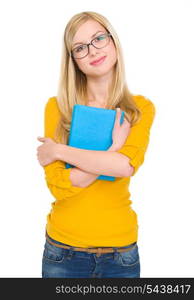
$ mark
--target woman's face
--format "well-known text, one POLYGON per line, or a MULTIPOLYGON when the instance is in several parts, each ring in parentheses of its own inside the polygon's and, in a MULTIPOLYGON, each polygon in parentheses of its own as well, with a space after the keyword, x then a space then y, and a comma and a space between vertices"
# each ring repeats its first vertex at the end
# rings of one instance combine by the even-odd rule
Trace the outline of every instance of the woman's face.
MULTIPOLYGON (((83 58, 79 59, 74 58, 74 60, 80 70, 87 76, 98 77, 106 74, 111 71, 117 60, 116 50, 112 39, 111 37, 109 43, 104 47, 100 49, 95 48, 92 44, 89 47, 89 51, 88 55, 83 58), (90 63, 104 56, 106 57, 102 63, 95 65, 90 63)), ((93 39, 103 33, 107 33, 107 31, 101 24, 93 20, 89 20, 82 24, 79 28, 74 36, 71 50, 83 44, 87 44, 93 39)))

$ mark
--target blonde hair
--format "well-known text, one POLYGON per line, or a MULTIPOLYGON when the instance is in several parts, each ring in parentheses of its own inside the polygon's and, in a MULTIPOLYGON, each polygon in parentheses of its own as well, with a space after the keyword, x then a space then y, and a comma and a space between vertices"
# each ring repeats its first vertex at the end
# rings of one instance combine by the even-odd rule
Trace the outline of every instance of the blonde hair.
POLYGON ((73 107, 76 104, 87 105, 87 94, 86 89, 87 85, 86 76, 77 66, 70 54, 71 52, 73 38, 80 25, 81 25, 90 19, 97 21, 111 34, 116 49, 117 57, 117 61, 114 67, 112 85, 109 90, 109 97, 107 101, 106 109, 113 109, 120 107, 125 113, 125 117, 132 126, 140 119, 141 112, 136 105, 131 94, 128 89, 125 78, 125 71, 122 50, 118 37, 114 29, 107 19, 99 13, 88 11, 76 14, 72 17, 67 24, 65 29, 63 41, 62 52, 61 65, 58 89, 56 98, 61 117, 60 118, 55 133, 55 141, 60 143, 67 144, 70 130, 73 107))

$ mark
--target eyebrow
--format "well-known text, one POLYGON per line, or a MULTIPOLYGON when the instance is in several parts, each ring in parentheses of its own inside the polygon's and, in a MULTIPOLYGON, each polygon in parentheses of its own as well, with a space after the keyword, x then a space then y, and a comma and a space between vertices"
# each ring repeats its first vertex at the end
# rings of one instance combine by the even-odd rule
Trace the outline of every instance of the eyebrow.
MULTIPOLYGON (((77 44, 83 44, 85 42, 78 42, 74 44, 73 43, 73 47, 77 44)), ((104 32, 102 31, 97 31, 96 33, 91 36, 91 38, 95 36, 98 32, 104 32)))

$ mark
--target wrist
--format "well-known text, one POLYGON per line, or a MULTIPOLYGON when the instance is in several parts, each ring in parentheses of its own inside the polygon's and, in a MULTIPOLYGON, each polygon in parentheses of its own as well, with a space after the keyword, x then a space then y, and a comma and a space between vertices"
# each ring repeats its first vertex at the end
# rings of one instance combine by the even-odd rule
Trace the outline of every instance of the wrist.
POLYGON ((119 148, 116 144, 112 144, 108 149, 108 151, 118 151, 119 149, 119 148))
POLYGON ((66 150, 67 145, 58 143, 57 145, 56 143, 56 149, 55 153, 56 157, 56 160, 62 160, 60 161, 64 160, 65 148, 66 150))

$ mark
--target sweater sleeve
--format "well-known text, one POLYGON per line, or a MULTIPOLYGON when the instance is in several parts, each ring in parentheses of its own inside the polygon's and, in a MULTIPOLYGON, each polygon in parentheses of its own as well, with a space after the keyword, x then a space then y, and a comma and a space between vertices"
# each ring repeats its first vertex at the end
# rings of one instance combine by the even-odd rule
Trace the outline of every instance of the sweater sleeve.
MULTIPOLYGON (((73 186, 70 177, 71 168, 66 169, 64 161, 57 160, 45 166, 43 166, 45 174, 45 178, 47 186, 54 197, 59 200, 69 197, 73 196, 76 194, 81 192, 84 188, 75 186, 73 186)), ((44 137, 54 138, 54 134, 58 121, 60 117, 60 111, 59 111, 55 97, 52 97, 47 101, 44 112, 44 137)))
POLYGON ((142 104, 140 105, 140 109, 142 113, 141 119, 133 126, 131 128, 129 135, 126 140, 124 145, 117 152, 121 153, 125 155, 130 158, 129 163, 131 165, 134 167, 134 171, 132 175, 130 176, 134 176, 141 165, 143 164, 146 151, 148 147, 149 142, 150 130, 155 116, 155 112, 156 112, 154 104, 148 99, 143 97, 144 96, 139 96, 140 100, 144 100, 139 102, 142 104))

